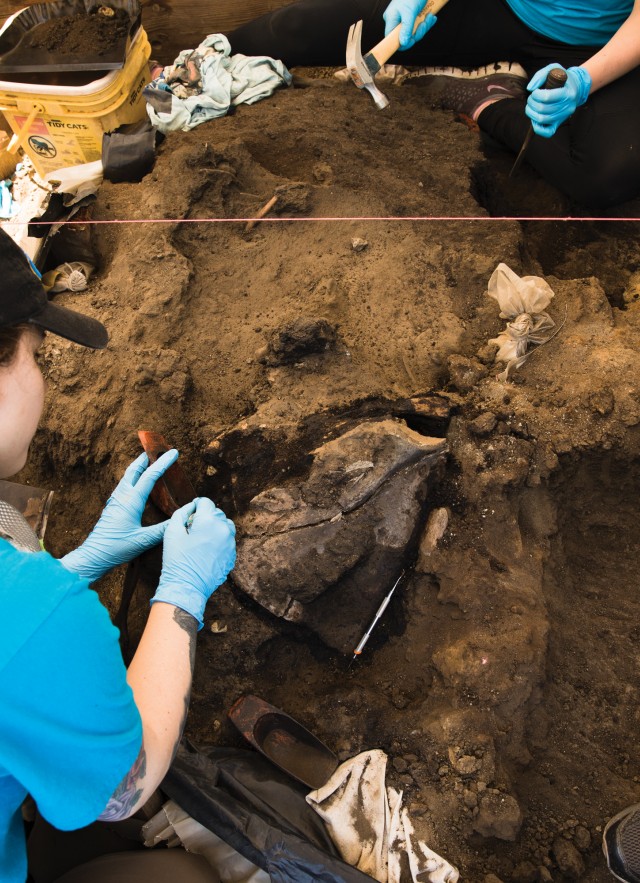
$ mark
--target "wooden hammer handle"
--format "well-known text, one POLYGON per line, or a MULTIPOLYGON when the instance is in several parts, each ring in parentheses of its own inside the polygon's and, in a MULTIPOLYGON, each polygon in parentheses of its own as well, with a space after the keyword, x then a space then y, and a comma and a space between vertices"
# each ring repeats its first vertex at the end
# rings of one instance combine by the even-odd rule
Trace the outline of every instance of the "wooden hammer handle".
MULTIPOLYGON (((400 48, 400 35, 401 25, 400 24, 371 50, 367 54, 366 58, 372 56, 376 61, 380 67, 387 62, 389 58, 395 54, 400 48)), ((413 30, 414 34, 416 30, 428 14, 437 14, 446 4, 449 0, 428 0, 422 12, 417 16, 413 30)))

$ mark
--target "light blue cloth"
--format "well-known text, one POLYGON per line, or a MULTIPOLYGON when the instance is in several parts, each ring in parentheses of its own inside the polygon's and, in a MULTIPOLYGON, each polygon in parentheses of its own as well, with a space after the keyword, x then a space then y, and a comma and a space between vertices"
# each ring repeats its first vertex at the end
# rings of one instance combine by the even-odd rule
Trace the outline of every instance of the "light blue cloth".
POLYGON ((608 41, 630 15, 633 5, 633 0, 507 0, 508 4, 515 14, 530 28, 540 34, 566 44, 600 47, 608 41))
POLYGON ((26 848, 20 806, 27 794, 31 794, 44 818, 62 831, 86 826, 98 818, 116 788, 136 760, 142 743, 142 728, 118 644, 118 633, 96 593, 79 576, 72 574, 46 552, 35 553, 21 552, 0 538, 0 880, 4 883, 24 883, 26 876, 26 848))
POLYGON ((8 219, 17 214, 19 208, 13 199, 12 190, 12 183, 10 179, 7 179, 0 181, 0 218, 8 219))
MULTIPOLYGON (((291 83, 292 76, 282 62, 265 56, 250 57, 239 54, 231 56, 231 47, 226 37, 220 33, 208 36, 195 50, 183 50, 175 60, 174 67, 185 64, 193 55, 199 63, 202 91, 184 98, 172 94, 170 111, 158 112, 147 102, 147 112, 152 124, 162 132, 179 130, 188 131, 208 120, 226 115, 230 107, 242 104, 252 104, 269 96, 278 88, 291 83)), ((167 89, 161 77, 152 84, 167 89)))

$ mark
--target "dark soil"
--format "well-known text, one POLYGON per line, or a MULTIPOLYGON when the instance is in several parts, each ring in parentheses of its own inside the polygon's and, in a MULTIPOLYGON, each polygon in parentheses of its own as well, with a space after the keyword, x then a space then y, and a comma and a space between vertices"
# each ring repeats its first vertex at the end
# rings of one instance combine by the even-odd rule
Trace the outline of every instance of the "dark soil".
POLYGON ((62 59, 76 56, 82 58, 90 55, 99 57, 108 54, 118 47, 127 37, 131 23, 127 10, 102 5, 93 7, 88 13, 65 16, 51 19, 35 27, 28 35, 21 48, 26 52, 30 50, 42 50, 56 55, 62 59))
MULTIPOLYGON (((158 429, 178 448, 193 483, 232 513, 241 510, 257 485, 275 481, 261 461, 257 435, 333 419, 365 400, 378 402, 438 391, 453 414, 439 429, 449 448, 446 472, 430 504, 448 510, 448 528, 435 548, 424 540, 405 582, 356 666, 293 624, 282 622, 243 597, 231 580, 212 597, 199 641, 188 736, 207 743, 242 744, 225 713, 243 692, 255 693, 295 717, 343 758, 379 746, 392 756, 390 780, 404 789, 418 832, 470 881, 610 880, 599 845, 605 819, 640 797, 637 561, 640 551, 637 502, 640 489, 640 227, 638 223, 493 221, 492 214, 565 215, 567 203, 524 166, 517 179, 507 182, 512 157, 484 149, 477 134, 423 105, 418 88, 389 90, 393 104, 383 116, 354 88, 323 81, 308 89, 292 89, 188 133, 171 134, 160 148, 154 171, 139 184, 102 185, 95 209, 93 237, 101 265, 87 293, 61 295, 57 301, 101 318, 112 333, 108 350, 92 354, 52 337, 44 348, 50 400, 26 478, 56 491, 47 542, 56 555, 82 541, 123 468, 138 453, 137 428, 158 429), (506 383, 498 379, 489 340, 505 326, 485 288, 501 260, 520 275, 542 275, 556 292, 549 311, 562 330, 506 383), (287 222, 276 214, 245 234, 245 225, 281 186, 303 183, 310 194, 306 212, 287 222), (316 325, 333 345, 274 362, 265 356, 300 317, 316 325), (234 431, 224 475, 206 459, 209 443, 234 431), (462 221, 402 220, 411 216, 470 218, 462 221)), ((148 555, 130 620, 133 637, 140 633, 161 562, 158 552, 148 555)), ((281 468, 302 476, 309 449, 302 431, 281 468)), ((123 574, 118 571, 97 587, 111 612, 118 607, 123 574)))

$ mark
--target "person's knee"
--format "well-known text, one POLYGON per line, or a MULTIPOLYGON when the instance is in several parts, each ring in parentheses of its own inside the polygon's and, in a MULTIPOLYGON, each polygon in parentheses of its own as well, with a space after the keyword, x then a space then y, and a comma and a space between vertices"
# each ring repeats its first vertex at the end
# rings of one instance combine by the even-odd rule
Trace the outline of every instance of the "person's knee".
POLYGON ((576 192, 570 194, 574 199, 590 209, 606 209, 635 198, 640 194, 640 153, 630 148, 608 152, 595 158, 592 162, 584 165, 584 173, 577 182, 576 192))
POLYGON ((55 882, 58 883, 123 883, 141 883, 152 880, 156 883, 174 883, 177 879, 184 883, 220 883, 220 877, 202 856, 188 853, 181 849, 170 850, 148 850, 104 855, 69 871, 55 882))

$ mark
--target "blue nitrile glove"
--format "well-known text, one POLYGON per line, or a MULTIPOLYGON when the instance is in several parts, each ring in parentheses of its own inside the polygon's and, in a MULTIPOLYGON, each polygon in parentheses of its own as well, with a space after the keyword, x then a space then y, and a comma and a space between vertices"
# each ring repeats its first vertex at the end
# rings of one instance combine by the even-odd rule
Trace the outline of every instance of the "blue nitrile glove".
POLYGON ((178 458, 178 450, 171 450, 163 454, 151 467, 146 453, 141 454, 127 469, 123 477, 107 502, 104 510, 93 530, 81 546, 64 556, 61 561, 64 567, 93 582, 101 577, 114 566, 131 561, 143 552, 159 543, 170 521, 146 527, 141 526, 141 517, 149 495, 156 482, 178 458))
POLYGON ((591 88, 591 76, 584 67, 571 67, 566 70, 567 80, 563 88, 549 89, 541 89, 551 69, 563 67, 558 64, 549 64, 534 75, 526 88, 533 94, 528 97, 525 114, 531 119, 534 132, 544 137, 550 137, 554 135, 558 127, 574 113, 577 108, 586 102, 591 88))
POLYGON ((436 22, 438 18, 432 14, 427 15, 413 35, 413 28, 417 17, 425 7, 427 0, 392 0, 382 15, 385 22, 385 37, 399 24, 403 25, 400 32, 400 49, 405 50, 409 49, 422 39, 436 22))
POLYGON ((235 542, 235 526, 209 498, 198 498, 173 514, 164 536, 162 568, 158 588, 150 603, 159 601, 168 603, 180 608, 193 616, 199 622, 199 630, 203 625, 203 616, 206 603, 217 587, 223 583, 235 564, 236 549, 235 542))

